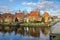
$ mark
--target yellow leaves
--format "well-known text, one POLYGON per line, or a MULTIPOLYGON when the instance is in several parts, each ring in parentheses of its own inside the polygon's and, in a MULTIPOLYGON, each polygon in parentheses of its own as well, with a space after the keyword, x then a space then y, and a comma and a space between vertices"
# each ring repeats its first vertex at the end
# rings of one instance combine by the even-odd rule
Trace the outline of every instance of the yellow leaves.
POLYGON ((44 17, 48 17, 49 16, 48 12, 44 12, 42 16, 44 17))

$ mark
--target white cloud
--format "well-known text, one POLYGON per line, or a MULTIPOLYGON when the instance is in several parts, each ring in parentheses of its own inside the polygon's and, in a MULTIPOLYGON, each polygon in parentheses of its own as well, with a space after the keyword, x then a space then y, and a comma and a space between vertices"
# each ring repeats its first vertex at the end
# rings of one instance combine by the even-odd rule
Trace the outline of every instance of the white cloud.
POLYGON ((57 10, 53 12, 56 14, 60 14, 60 10, 57 10))
POLYGON ((56 2, 52 1, 48 1, 44 0, 39 0, 39 1, 35 3, 33 2, 25 2, 21 3, 24 5, 31 6, 33 8, 37 8, 44 12, 45 11, 49 12, 52 16, 53 15, 60 16, 60 10, 58 10, 60 6, 54 3, 56 2))
POLYGON ((10 0, 8 1, 13 2, 15 0, 10 0))
POLYGON ((35 6, 36 4, 37 3, 27 2, 29 3, 26 2, 21 3, 24 5, 35 6))
POLYGON ((26 5, 28 5, 29 6, 38 8, 43 9, 47 9, 53 7, 53 2, 47 1, 41 1, 40 3, 40 1, 36 3, 30 2, 26 3, 28 2, 24 2, 21 4, 26 5))
POLYGON ((10 12, 11 10, 6 6, 0 6, 0 11, 5 12, 10 12))
POLYGON ((22 5, 26 5, 26 2, 23 2, 22 5))
POLYGON ((10 13, 15 14, 16 11, 15 10, 11 10, 8 6, 0 6, 0 12, 3 13, 10 13))
POLYGON ((22 5, 25 5, 30 6, 34 8, 38 8, 42 10, 48 10, 53 9, 54 10, 58 8, 57 4, 56 6, 55 3, 52 1, 41 0, 41 1, 36 2, 38 3, 28 2, 23 2, 22 5))
POLYGON ((56 10, 52 12, 51 13, 52 16, 56 16, 60 17, 60 10, 56 10))

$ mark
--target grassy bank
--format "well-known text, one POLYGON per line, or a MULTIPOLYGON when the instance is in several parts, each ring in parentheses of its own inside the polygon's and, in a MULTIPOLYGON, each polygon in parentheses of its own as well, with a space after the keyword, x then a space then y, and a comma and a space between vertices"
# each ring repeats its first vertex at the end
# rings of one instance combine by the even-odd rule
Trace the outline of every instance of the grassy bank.
POLYGON ((60 40, 60 34, 59 35, 55 35, 57 36, 52 40, 60 40))

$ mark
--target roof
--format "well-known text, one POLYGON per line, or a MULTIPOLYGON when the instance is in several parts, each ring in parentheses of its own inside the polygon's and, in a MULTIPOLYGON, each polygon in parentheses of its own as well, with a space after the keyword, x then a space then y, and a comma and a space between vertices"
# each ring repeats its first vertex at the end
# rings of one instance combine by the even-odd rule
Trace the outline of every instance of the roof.
POLYGON ((0 18, 1 20, 2 16, 0 13, 0 18))
POLYGON ((30 17, 34 16, 38 16, 38 10, 33 10, 35 11, 32 11, 28 14, 26 15, 27 17, 32 16, 30 17))
POLYGON ((1 15, 4 17, 13 17, 13 14, 9 13, 5 13, 1 15))
POLYGON ((16 17, 23 17, 24 12, 23 14, 23 12, 18 12, 20 13, 17 13, 13 16, 16 17))

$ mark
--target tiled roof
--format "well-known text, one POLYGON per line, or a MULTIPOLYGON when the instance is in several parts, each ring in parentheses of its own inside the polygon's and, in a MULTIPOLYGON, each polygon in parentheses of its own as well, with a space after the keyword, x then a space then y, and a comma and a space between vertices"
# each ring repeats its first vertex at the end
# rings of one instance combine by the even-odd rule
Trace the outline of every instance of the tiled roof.
POLYGON ((30 17, 34 16, 38 16, 38 10, 33 10, 35 11, 32 11, 28 14, 26 15, 27 17, 32 16, 30 17))
POLYGON ((20 13, 17 13, 13 16, 18 17, 23 17, 24 12, 23 14, 23 12, 18 12, 20 13))
POLYGON ((1 20, 2 16, 0 13, 0 18, 1 20))
POLYGON ((2 14, 2 17, 13 17, 13 14, 9 13, 6 13, 2 14))

